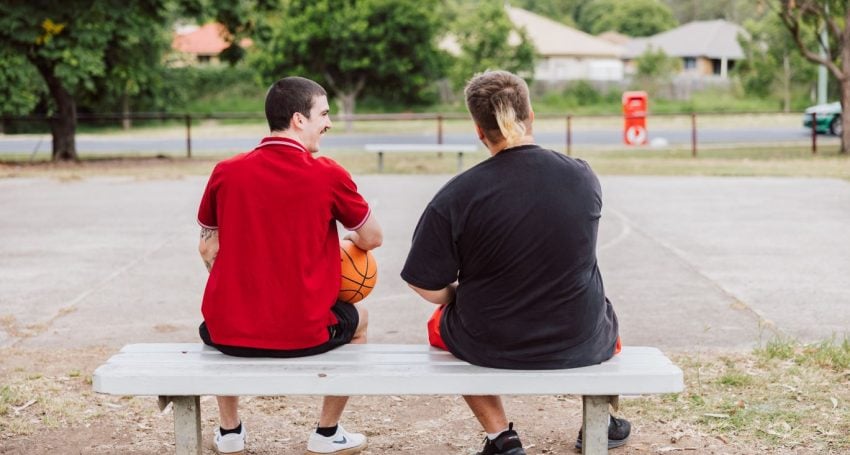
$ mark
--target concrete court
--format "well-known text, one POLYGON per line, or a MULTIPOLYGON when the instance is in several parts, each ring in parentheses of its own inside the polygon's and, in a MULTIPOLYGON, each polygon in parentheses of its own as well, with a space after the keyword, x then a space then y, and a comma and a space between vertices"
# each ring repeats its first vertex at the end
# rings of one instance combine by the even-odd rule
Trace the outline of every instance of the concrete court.
MULTIPOLYGON (((747 349, 779 333, 806 341, 847 336, 850 325, 850 183, 838 180, 753 178, 603 177, 605 208, 600 230, 599 257, 607 292, 619 315, 624 343, 635 345, 654 345, 666 350, 747 349)), ((0 179, 0 345, 28 348, 51 347, 119 346, 134 342, 196 341, 200 303, 206 272, 196 252, 198 232, 194 214, 207 177, 190 177, 174 180, 141 180, 111 177, 62 182, 48 179, 0 179)), ((371 313, 372 342, 425 343, 424 323, 433 308, 413 295, 398 277, 418 215, 431 196, 451 176, 363 175, 355 177, 385 229, 385 245, 375 252, 379 265, 379 286, 366 301, 371 313)))

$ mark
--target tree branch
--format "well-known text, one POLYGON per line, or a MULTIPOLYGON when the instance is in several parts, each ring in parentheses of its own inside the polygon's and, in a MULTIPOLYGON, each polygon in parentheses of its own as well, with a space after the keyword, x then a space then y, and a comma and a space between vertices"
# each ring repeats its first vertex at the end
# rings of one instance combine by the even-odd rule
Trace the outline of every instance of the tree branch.
MULTIPOLYGON (((842 80, 846 77, 842 71, 831 58, 829 59, 824 58, 807 48, 803 42, 801 35, 800 24, 802 21, 802 17, 807 11, 811 12, 812 10, 808 2, 798 8, 799 14, 794 14, 786 1, 780 13, 780 17, 787 29, 791 32, 792 38, 804 57, 809 61, 826 66, 837 79, 842 80)), ((831 57, 831 53, 826 54, 831 57)))

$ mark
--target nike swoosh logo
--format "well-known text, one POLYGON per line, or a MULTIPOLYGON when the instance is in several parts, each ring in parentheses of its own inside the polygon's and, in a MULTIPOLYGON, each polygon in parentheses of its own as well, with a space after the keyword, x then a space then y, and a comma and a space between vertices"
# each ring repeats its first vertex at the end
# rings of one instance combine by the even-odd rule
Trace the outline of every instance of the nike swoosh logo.
POLYGON ((347 440, 345 436, 343 436, 341 440, 338 440, 332 441, 332 443, 337 444, 343 444, 347 443, 347 440))

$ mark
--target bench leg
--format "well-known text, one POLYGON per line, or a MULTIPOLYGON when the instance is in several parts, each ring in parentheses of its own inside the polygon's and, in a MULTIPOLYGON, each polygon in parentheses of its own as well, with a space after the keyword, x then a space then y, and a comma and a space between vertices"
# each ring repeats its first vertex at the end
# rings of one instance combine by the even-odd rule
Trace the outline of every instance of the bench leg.
POLYGON ((384 165, 383 154, 382 150, 377 152, 378 162, 378 173, 382 173, 383 171, 384 165))
POLYGON ((608 453, 608 428, 609 406, 611 399, 609 396, 589 396, 587 395, 582 397, 583 401, 582 451, 582 454, 597 455, 608 453))
POLYGON ((463 169, 463 152, 458 152, 457 159, 457 172, 460 173, 463 169))
POLYGON ((178 455, 201 455, 202 451, 201 434, 200 409, 200 396, 180 396, 178 397, 169 397, 173 403, 173 410, 175 430, 176 449, 175 453, 178 455))

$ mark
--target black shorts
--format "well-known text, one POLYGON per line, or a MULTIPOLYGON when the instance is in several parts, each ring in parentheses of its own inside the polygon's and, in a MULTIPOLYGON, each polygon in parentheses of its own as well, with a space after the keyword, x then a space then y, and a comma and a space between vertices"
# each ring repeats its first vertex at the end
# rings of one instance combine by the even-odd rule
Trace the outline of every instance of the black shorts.
POLYGON ((328 326, 329 340, 323 344, 309 348, 290 350, 280 350, 222 345, 212 342, 209 332, 204 321, 199 328, 199 333, 202 340, 205 344, 211 346, 228 355, 242 357, 269 357, 286 358, 310 356, 326 352, 351 342, 359 323, 359 313, 353 304, 346 303, 337 301, 331 309, 338 321, 336 325, 328 326))

